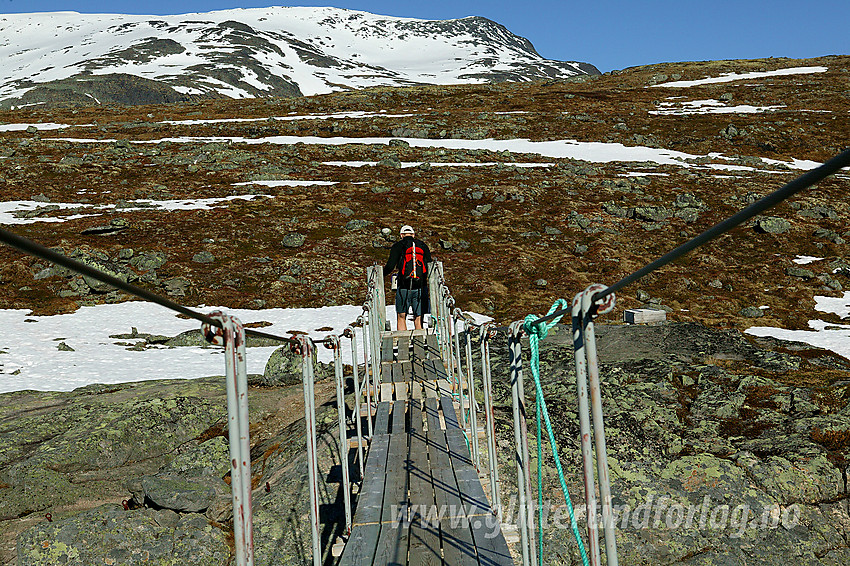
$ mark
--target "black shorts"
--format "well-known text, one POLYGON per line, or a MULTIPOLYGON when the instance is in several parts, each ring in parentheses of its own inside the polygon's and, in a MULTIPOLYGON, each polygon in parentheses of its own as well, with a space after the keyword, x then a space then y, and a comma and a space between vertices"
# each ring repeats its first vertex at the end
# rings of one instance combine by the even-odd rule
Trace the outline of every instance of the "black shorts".
POLYGON ((422 316, 422 312, 423 306, 421 298, 422 289, 396 289, 395 305, 396 311, 398 315, 403 315, 407 314, 408 310, 412 308, 414 317, 418 317, 422 316))

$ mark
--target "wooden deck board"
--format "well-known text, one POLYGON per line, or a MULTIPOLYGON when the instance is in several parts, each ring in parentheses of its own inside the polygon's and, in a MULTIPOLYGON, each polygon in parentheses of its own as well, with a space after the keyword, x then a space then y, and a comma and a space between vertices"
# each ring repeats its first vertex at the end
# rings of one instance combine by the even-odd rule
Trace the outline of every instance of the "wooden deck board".
POLYGON ((480 524, 473 520, 472 531, 478 554, 480 566, 513 566, 513 561, 507 543, 501 530, 501 526, 497 518, 492 516, 482 518, 480 524))
POLYGON ((406 462, 408 457, 410 435, 406 434, 406 424, 405 401, 394 401, 392 408, 392 429, 386 469, 386 479, 381 521, 381 529, 378 539, 373 566, 386 566, 407 563, 409 525, 407 521, 408 499, 408 474, 406 462))
POLYGON ((440 398, 441 409, 443 412, 447 430, 449 427, 460 428, 455 410, 450 396, 445 395, 440 398))
POLYGON ((410 399, 420 400, 424 398, 422 386, 420 382, 413 381, 409 383, 410 391, 410 399))
POLYGON ((399 342, 398 362, 382 363, 389 371, 390 381, 381 385, 395 391, 396 401, 378 403, 373 435, 366 463, 366 473, 357 502, 352 531, 339 563, 344 566, 512 566, 510 554, 496 517, 492 514, 477 472, 472 464, 465 435, 459 424, 444 365, 432 356, 436 349, 435 337, 416 334, 399 335, 387 333, 391 345, 395 335, 399 342), (411 361, 402 361, 406 353, 411 361))
POLYGON ((410 419, 410 451, 409 466, 411 519, 409 541, 409 566, 442 566, 439 522, 431 520, 436 516, 435 497, 428 454, 429 445, 424 426, 421 401, 415 400, 411 402, 410 419))
POLYGON ((430 381, 434 381, 438 379, 433 363, 431 363, 431 360, 423 360, 423 370, 425 375, 425 379, 430 381))
POLYGON ((428 358, 440 360, 439 346, 436 334, 428 334, 426 337, 427 351, 428 358))
POLYGON ((428 430, 429 452, 431 458, 436 504, 444 518, 440 520, 441 543, 443 551, 443 558, 446 565, 478 565, 472 534, 464 518, 458 488, 446 449, 445 433, 437 428, 428 430))
POLYGON ((400 336, 398 339, 398 346, 397 361, 408 361, 410 358, 410 336, 400 336))
POLYGON ((383 362, 392 361, 394 360, 393 349, 393 338, 390 336, 386 336, 381 339, 381 359, 383 362))
POLYGON ((378 537, 380 530, 380 524, 375 523, 371 524, 357 524, 352 527, 351 535, 346 543, 339 562, 337 566, 361 566, 365 564, 372 564, 376 550, 378 537))
POLYGON ((426 378, 425 369, 422 360, 416 359, 414 358, 411 362, 411 368, 414 379, 418 381, 424 381, 426 378))
POLYGON ((415 360, 425 360, 427 357, 427 349, 426 340, 424 336, 415 336, 412 338, 413 358, 415 360))
POLYGON ((448 374, 441 360, 437 359, 430 359, 427 363, 431 365, 436 376, 435 379, 449 380, 448 374))
POLYGON ((397 362, 392 364, 392 381, 395 383, 411 381, 412 377, 412 369, 411 362, 406 361, 404 362, 397 362))
POLYGON ((389 434, 389 428, 390 420, 389 422, 391 404, 386 402, 379 403, 376 411, 373 429, 373 434, 378 435, 389 434))
POLYGON ((367 461, 370 472, 364 480, 358 500, 357 509, 357 522, 362 524, 377 523, 381 520, 381 513, 383 505, 389 440, 389 435, 373 436, 367 461))

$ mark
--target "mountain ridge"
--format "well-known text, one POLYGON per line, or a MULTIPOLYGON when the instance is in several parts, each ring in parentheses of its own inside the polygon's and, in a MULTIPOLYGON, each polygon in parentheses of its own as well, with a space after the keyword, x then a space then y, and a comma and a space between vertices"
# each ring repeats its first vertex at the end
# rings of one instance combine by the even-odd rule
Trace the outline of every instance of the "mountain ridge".
POLYGON ((450 20, 423 20, 391 17, 344 9, 277 7, 227 10, 171 16, 158 16, 64 12, 0 15, 0 54, 8 63, 8 71, 0 86, 0 105, 7 107, 35 104, 84 106, 105 103, 131 104, 182 101, 212 98, 286 97, 318 94, 374 86, 400 87, 421 84, 448 84, 559 79, 600 73, 589 63, 555 61, 542 58, 528 39, 515 35, 501 24, 479 16, 450 20), (114 75, 115 83, 103 88, 105 75, 114 75), (148 94, 138 99, 133 92, 139 87, 148 94), (91 79, 95 75, 100 88, 92 92, 91 79), (152 101, 152 92, 161 98, 152 101))

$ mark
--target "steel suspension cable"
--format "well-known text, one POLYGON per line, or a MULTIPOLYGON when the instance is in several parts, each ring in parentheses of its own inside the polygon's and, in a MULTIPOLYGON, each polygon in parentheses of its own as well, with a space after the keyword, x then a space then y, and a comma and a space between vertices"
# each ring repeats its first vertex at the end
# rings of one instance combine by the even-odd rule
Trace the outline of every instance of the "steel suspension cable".
MULTIPOLYGON (((776 205, 797 193, 817 183, 845 167, 850 166, 850 148, 816 168, 791 181, 776 191, 748 206, 732 216, 721 222, 649 264, 625 277, 616 283, 594 294, 592 298, 594 303, 638 280, 652 272, 674 261, 685 254, 715 239, 760 213, 776 205)), ((568 307, 537 319, 534 324, 547 322, 570 312, 568 307)))
MULTIPOLYGON (((155 303, 206 324, 216 327, 221 328, 222 324, 219 320, 183 306, 157 294, 132 284, 73 259, 35 242, 0 227, 0 241, 29 255, 35 256, 66 268, 81 275, 87 276, 142 299, 155 303)), ((298 344, 296 340, 246 328, 245 333, 256 337, 272 339, 293 344, 298 344)))

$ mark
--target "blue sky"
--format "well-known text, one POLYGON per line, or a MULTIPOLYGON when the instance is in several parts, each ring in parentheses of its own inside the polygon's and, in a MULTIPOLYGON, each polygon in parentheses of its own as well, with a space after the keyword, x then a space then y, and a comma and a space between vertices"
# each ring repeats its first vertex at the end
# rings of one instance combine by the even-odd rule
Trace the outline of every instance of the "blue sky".
MULTIPOLYGON (((376 0, 325 0, 296 2, 289 5, 308 6, 333 6, 389 15, 430 19, 445 19, 476 15, 487 17, 504 25, 513 32, 531 40, 540 54, 547 58, 588 62, 605 71, 659 62, 774 57, 804 58, 825 55, 850 53, 850 0, 768 1, 742 0, 645 0, 641 1, 605 0, 570 2, 563 0, 522 1, 422 0, 415 2, 376 0)), ((0 13, 68 10, 93 13, 173 14, 233 8, 264 7, 275 4, 238 0, 185 0, 180 2, 111 0, 0 0, 0 13)))

